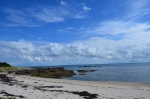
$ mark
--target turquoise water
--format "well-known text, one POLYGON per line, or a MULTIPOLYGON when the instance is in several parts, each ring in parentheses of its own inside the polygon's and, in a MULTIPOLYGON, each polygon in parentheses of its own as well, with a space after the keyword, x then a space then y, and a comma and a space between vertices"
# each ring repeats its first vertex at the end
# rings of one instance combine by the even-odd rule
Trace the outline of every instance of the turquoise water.
POLYGON ((79 65, 69 66, 63 66, 67 69, 73 70, 78 74, 74 76, 69 78, 63 78, 65 79, 78 80, 95 81, 103 81, 120 82, 137 82, 146 83, 150 83, 150 63, 137 63, 135 64, 107 64, 91 65, 88 66, 94 66, 92 67, 79 67, 79 65), (77 71, 78 70, 98 70, 94 72, 88 72, 84 74, 86 75, 79 75, 77 71), (101 66, 99 67, 94 67, 96 66, 101 66))

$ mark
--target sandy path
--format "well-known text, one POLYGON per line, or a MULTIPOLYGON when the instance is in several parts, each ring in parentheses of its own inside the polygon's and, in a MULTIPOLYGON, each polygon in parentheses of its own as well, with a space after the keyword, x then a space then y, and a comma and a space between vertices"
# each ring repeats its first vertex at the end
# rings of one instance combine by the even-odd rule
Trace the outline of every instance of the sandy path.
POLYGON ((42 78, 36 77, 25 76, 21 76, 13 75, 11 74, 6 76, 11 78, 4 79, 0 81, 0 97, 6 97, 5 95, 12 97, 19 97, 22 99, 150 99, 150 84, 129 83, 102 82, 82 81, 67 80, 59 79, 42 78))

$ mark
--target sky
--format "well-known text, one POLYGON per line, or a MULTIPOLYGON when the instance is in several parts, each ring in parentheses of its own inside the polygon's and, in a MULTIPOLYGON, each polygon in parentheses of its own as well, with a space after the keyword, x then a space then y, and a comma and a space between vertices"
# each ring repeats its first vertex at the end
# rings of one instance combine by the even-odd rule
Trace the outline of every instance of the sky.
POLYGON ((148 0, 0 0, 0 61, 9 63, 16 66, 29 66, 33 65, 35 66, 58 65, 83 64, 94 64, 117 63, 147 62, 150 62, 150 1, 148 0))

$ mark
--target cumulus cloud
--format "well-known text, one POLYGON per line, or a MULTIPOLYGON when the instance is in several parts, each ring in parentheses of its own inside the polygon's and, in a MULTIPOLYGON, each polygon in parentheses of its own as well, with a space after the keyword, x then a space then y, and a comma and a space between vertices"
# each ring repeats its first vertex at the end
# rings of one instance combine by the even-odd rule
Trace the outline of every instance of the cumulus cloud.
MULTIPOLYGON (((1 60, 6 60, 9 62, 25 61, 26 62, 35 63, 48 62, 48 64, 56 63, 59 64, 71 64, 94 63, 99 63, 122 62, 143 62, 150 61, 150 24, 147 22, 139 22, 135 20, 132 20, 134 16, 134 18, 138 18, 148 14, 147 10, 143 9, 143 7, 145 8, 146 7, 145 3, 138 3, 142 1, 139 0, 135 1, 131 4, 130 9, 127 15, 124 20, 107 20, 100 22, 94 26, 90 27, 84 27, 84 34, 85 34, 90 37, 87 39, 79 41, 75 41, 71 43, 64 44, 60 43, 44 42, 38 42, 20 41, 16 42, 8 41, 0 41, 0 50, 1 60), (137 16, 144 12, 145 12, 142 16, 137 16)), ((54 8, 45 7, 47 8, 39 8, 39 12, 37 13, 32 13, 32 16, 36 17, 38 21, 39 20, 45 22, 63 22, 68 15, 69 14, 68 10, 60 8, 52 9, 54 8), (59 9, 64 10, 59 14, 55 11, 59 9)), ((77 12, 73 14, 78 16, 75 17, 77 18, 83 18, 84 16, 83 12, 77 12)), ((89 11, 91 9, 87 7, 88 8, 84 8, 85 11, 89 11)), ((23 14, 18 12, 17 16, 22 16, 23 14)), ((57 31, 61 32, 64 31, 64 29, 60 29, 57 31)), ((69 28, 65 30, 75 30, 73 28, 69 28)), ((29 12, 32 12, 31 8, 29 12)))
POLYGON ((150 55, 150 41, 142 43, 141 45, 137 44, 133 40, 133 42, 129 40, 124 40, 118 41, 105 38, 98 37, 94 38, 91 38, 87 40, 81 41, 77 41, 73 43, 67 44, 52 43, 46 42, 41 43, 35 42, 20 41, 16 42, 7 42, 1 41, 0 44, 0 54, 2 58, 1 60, 5 60, 6 57, 11 63, 11 59, 13 59, 16 61, 21 61, 36 62, 38 63, 43 62, 49 62, 49 64, 56 62, 57 62, 57 64, 80 63, 89 63, 92 61, 93 63, 106 62, 115 62, 113 61, 122 62, 133 62, 146 61, 150 61, 150 58, 147 56, 150 55))

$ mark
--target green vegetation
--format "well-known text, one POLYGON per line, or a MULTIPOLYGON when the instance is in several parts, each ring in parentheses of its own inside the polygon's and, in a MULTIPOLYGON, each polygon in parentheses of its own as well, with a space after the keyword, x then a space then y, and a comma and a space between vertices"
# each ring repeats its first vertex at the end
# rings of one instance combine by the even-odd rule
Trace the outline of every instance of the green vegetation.
POLYGON ((31 68, 27 69, 29 68, 23 68, 25 69, 21 68, 13 67, 7 63, 5 62, 0 62, 0 72, 4 72, 13 73, 20 75, 27 75, 40 77, 49 78, 55 78, 70 77, 71 77, 76 74, 74 72, 73 70, 67 70, 61 67, 53 68, 31 68))
POLYGON ((11 72, 15 71, 20 70, 20 68, 14 67, 0 67, 0 72, 11 72))
POLYGON ((71 77, 76 74, 74 72, 73 70, 67 70, 63 68, 31 68, 33 69, 28 69, 17 71, 16 70, 15 74, 23 75, 27 75, 39 77, 48 78, 58 78, 67 77, 71 77))
POLYGON ((0 99, 10 99, 10 98, 6 96, 4 97, 0 97, 0 99))
POLYGON ((20 68, 14 67, 13 67, 9 64, 5 62, 0 62, 0 72, 7 72, 20 70, 20 68))
POLYGON ((11 65, 5 62, 0 62, 0 67, 13 67, 11 65))

